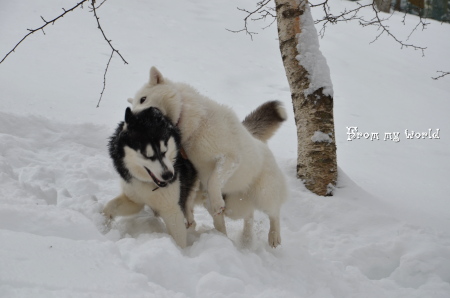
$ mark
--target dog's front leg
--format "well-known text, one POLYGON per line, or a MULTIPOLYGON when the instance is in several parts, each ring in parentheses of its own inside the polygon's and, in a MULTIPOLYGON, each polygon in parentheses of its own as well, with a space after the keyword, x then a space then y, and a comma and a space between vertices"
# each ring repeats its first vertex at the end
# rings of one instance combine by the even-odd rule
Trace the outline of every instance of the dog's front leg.
POLYGON ((171 235, 174 240, 179 247, 184 248, 187 246, 187 233, 186 226, 184 220, 184 215, 180 208, 175 207, 167 210, 160 210, 160 215, 164 222, 168 231, 169 235, 171 235))
POLYGON ((145 204, 139 204, 129 199, 126 195, 122 193, 122 194, 118 196, 112 200, 107 203, 103 210, 104 215, 110 220, 116 216, 125 216, 135 214, 141 211, 145 204))
POLYGON ((212 217, 213 219, 214 228, 218 231, 226 235, 227 235, 226 227, 225 222, 224 215, 223 213, 219 214, 215 214, 212 209, 211 207, 210 200, 205 200, 204 202, 204 206, 208 211, 212 217))
POLYGON ((214 218, 214 216, 215 216, 223 213, 225 207, 225 203, 222 196, 222 187, 221 182, 219 179, 218 171, 214 170, 209 178, 207 186, 207 190, 208 194, 210 211, 214 218))
POLYGON ((186 221, 186 228, 191 228, 195 231, 196 223, 194 217, 193 211, 195 204, 199 204, 204 201, 203 200, 205 197, 204 193, 200 188, 200 181, 201 180, 197 179, 186 201, 185 205, 184 210, 186 221))
POLYGON ((215 215, 222 214, 225 208, 225 203, 222 196, 222 190, 239 165, 239 160, 236 158, 224 156, 219 156, 221 157, 216 158, 216 163, 214 169, 211 174, 208 180, 207 187, 208 194, 210 202, 210 206, 212 214, 215 215))

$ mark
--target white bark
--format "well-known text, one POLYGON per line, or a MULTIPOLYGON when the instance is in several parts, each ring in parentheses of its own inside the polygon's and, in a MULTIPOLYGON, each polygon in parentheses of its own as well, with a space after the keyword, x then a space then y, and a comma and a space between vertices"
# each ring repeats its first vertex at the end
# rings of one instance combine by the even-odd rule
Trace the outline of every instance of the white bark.
POLYGON ((276 6, 278 30, 280 49, 290 87, 297 129, 298 145, 297 177, 304 180, 306 188, 319 195, 330 195, 336 183, 337 177, 336 147, 335 143, 333 109, 333 93, 330 84, 324 83, 323 76, 329 76, 329 71, 324 73, 324 68, 323 64, 325 60, 318 49, 318 38, 317 33, 308 32, 309 44, 317 45, 315 50, 308 46, 308 40, 304 40, 305 36, 305 30, 311 29, 307 24, 311 25, 312 16, 306 0, 275 0, 276 6), (330 136, 326 142, 317 140, 317 134, 330 136), (316 40, 310 39, 315 35, 316 40), (304 53, 311 49, 311 53, 304 53), (319 69, 319 74, 314 72, 319 69))

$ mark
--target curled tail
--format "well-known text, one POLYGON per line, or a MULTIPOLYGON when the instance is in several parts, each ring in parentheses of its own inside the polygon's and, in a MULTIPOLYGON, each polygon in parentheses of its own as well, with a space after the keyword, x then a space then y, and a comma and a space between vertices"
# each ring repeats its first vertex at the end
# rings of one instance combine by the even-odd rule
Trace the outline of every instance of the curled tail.
POLYGON ((285 120, 287 120, 287 115, 283 105, 280 101, 270 101, 263 104, 246 116, 242 123, 251 134, 256 138, 264 142, 266 142, 276 131, 285 120))

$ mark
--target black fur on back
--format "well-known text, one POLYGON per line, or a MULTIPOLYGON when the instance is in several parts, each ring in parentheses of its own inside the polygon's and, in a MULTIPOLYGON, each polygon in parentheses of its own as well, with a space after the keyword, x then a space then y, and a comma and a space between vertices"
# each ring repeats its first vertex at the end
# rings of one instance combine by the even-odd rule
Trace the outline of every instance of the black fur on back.
POLYGON ((110 138, 108 146, 110 156, 113 161, 115 169, 126 182, 130 182, 133 177, 126 167, 123 160, 125 156, 124 147, 127 146, 137 151, 145 152, 145 148, 150 144, 158 144, 163 140, 166 144, 170 137, 174 138, 177 149, 177 153, 174 165, 174 176, 171 181, 179 179, 181 187, 180 192, 179 205, 185 213, 185 204, 188 197, 197 178, 197 173, 194 167, 190 161, 183 158, 180 152, 181 144, 181 138, 179 129, 157 108, 150 107, 134 115, 129 108, 126 109, 125 116, 125 120, 119 123, 114 133, 110 138))

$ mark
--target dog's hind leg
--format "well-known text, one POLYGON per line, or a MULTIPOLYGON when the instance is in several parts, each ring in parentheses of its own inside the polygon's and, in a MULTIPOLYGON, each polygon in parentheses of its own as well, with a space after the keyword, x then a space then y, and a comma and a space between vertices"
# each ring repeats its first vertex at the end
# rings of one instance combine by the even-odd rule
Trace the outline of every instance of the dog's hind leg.
POLYGON ((107 203, 103 210, 104 215, 110 220, 116 216, 125 216, 135 214, 139 212, 144 208, 144 204, 139 204, 129 199, 126 195, 122 193, 122 194, 118 196, 112 200, 107 203))
POLYGON ((254 216, 254 212, 252 212, 245 218, 244 219, 244 224, 242 237, 243 239, 243 243, 249 245, 252 240, 253 236, 254 216))
POLYGON ((270 228, 268 236, 268 241, 270 246, 274 248, 281 244, 280 227, 280 222, 279 215, 273 216, 269 215, 270 224, 270 228))

